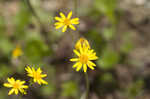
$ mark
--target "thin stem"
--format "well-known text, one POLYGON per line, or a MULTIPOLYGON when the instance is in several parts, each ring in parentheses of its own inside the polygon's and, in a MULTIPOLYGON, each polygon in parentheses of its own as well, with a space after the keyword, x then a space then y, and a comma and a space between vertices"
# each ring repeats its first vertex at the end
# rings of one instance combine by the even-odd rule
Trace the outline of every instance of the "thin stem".
POLYGON ((85 96, 86 94, 85 99, 88 99, 89 89, 89 83, 88 74, 87 73, 83 73, 85 74, 86 84, 86 92, 85 96))

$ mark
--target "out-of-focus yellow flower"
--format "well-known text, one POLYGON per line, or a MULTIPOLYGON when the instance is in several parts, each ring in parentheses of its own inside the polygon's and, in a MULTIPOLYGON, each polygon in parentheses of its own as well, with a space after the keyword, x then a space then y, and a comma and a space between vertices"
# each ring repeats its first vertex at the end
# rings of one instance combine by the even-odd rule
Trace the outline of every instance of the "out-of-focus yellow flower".
POLYGON ((96 56, 96 51, 95 53, 93 49, 89 49, 88 47, 81 47, 80 46, 79 51, 75 49, 73 50, 74 52, 78 57, 79 58, 74 58, 70 59, 70 61, 75 62, 76 62, 73 66, 74 69, 75 67, 77 72, 78 71, 83 67, 83 71, 86 72, 87 71, 87 67, 88 67, 93 70, 94 70, 94 66, 95 66, 97 65, 93 63, 92 60, 95 60, 99 58, 96 56))
POLYGON ((72 11, 70 11, 68 15, 67 14, 67 18, 61 11, 60 13, 60 17, 55 17, 56 22, 57 21, 59 21, 54 24, 57 30, 58 29, 62 27, 63 27, 62 32, 64 32, 68 29, 66 28, 69 27, 73 30, 77 30, 76 29, 74 26, 75 24, 79 24, 79 18, 75 18, 71 19, 72 15, 72 11))
POLYGON ((80 38, 76 43, 75 45, 75 49, 77 49, 77 50, 81 47, 86 47, 90 49, 90 46, 88 41, 84 38, 80 38))
POLYGON ((19 91, 24 94, 26 94, 26 91, 23 89, 27 89, 29 87, 26 85, 24 85, 25 81, 17 80, 16 80, 12 77, 7 79, 8 81, 8 83, 5 83, 3 84, 5 87, 12 88, 9 92, 8 95, 10 95, 14 93, 17 95, 19 91))
POLYGON ((22 55, 23 53, 19 45, 18 44, 14 50, 13 50, 12 54, 12 58, 15 59, 22 55))
POLYGON ((48 84, 48 82, 46 82, 46 81, 41 78, 43 78, 47 76, 47 74, 42 74, 42 71, 39 67, 36 71, 33 67, 31 69, 28 65, 25 69, 26 70, 28 74, 27 75, 32 78, 33 78, 33 81, 36 82, 41 85, 42 84, 48 84))

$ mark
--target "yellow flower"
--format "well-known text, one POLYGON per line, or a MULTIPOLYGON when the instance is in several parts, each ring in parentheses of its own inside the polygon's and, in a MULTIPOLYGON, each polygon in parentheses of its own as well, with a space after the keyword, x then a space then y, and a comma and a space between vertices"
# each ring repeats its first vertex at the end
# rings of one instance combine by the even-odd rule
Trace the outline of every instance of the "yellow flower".
POLYGON ((46 81, 41 78, 43 78, 47 76, 47 74, 42 74, 42 71, 39 67, 36 71, 33 67, 31 69, 28 65, 25 69, 27 72, 29 77, 32 77, 34 82, 36 82, 41 85, 42 84, 48 84, 48 82, 46 82, 46 81))
POLYGON ((13 88, 9 91, 8 95, 10 95, 14 93, 17 95, 19 91, 24 94, 26 94, 26 91, 23 89, 27 89, 29 87, 26 85, 24 85, 25 81, 17 80, 16 80, 12 77, 7 79, 8 81, 8 83, 6 83, 2 84, 6 87, 11 88, 11 87, 13 88))
POLYGON ((88 42, 85 38, 80 38, 75 45, 75 48, 78 49, 81 47, 86 47, 90 49, 90 46, 88 42))
POLYGON ((18 44, 14 50, 13 50, 12 54, 12 58, 16 59, 17 58, 22 55, 23 52, 22 51, 19 45, 18 44))
POLYGON ((72 13, 72 11, 70 11, 68 15, 67 14, 67 18, 61 11, 60 13, 60 17, 55 17, 56 22, 57 21, 59 21, 54 24, 57 30, 58 29, 62 27, 63 27, 62 32, 64 32, 68 29, 66 28, 69 27, 73 30, 77 30, 76 29, 74 26, 75 24, 79 24, 79 18, 75 18, 71 19, 72 13))
POLYGON ((91 61, 94 60, 98 59, 97 55, 96 57, 96 51, 95 53, 93 49, 89 49, 88 47, 81 47, 80 46, 79 51, 75 49, 73 50, 74 52, 78 57, 79 58, 74 58, 70 59, 70 61, 75 62, 76 62, 73 66, 74 69, 75 67, 77 72, 78 71, 83 67, 83 71, 86 72, 87 71, 87 67, 88 67, 93 70, 94 70, 94 66, 97 66, 91 61))

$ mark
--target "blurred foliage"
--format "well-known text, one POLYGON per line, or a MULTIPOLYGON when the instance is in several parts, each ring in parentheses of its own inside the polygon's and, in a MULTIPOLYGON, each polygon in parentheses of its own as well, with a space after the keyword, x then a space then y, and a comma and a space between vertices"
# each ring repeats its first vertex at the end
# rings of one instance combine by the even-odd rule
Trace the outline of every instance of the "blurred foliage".
POLYGON ((94 5, 95 3, 95 8, 101 12, 104 13, 104 16, 105 14, 112 23, 116 23, 116 18, 115 11, 117 6, 116 3, 117 5, 117 0, 95 0, 94 5))
POLYGON ((144 83, 143 80, 139 80, 137 81, 131 85, 130 85, 128 89, 127 87, 127 92, 126 90, 127 94, 128 98, 129 96, 129 99, 134 99, 138 96, 142 94, 143 90, 142 92, 143 84, 144 83))
MULTIPOLYGON (((74 5, 72 6, 73 1, 68 1, 62 4, 56 0, 30 0, 33 8, 38 16, 35 16, 29 7, 25 0, 21 1, 1 0, 0 3, 2 4, 9 4, 13 3, 17 4, 12 6, 16 10, 10 10, 11 8, 3 6, 0 5, 1 10, 0 11, 0 26, 0 82, 1 86, 0 91, 0 99, 12 99, 15 97, 7 95, 8 90, 2 86, 3 82, 7 80, 5 78, 14 76, 18 78, 19 77, 26 80, 27 78, 24 77, 25 73, 24 69, 26 65, 30 65, 36 67, 41 67, 48 76, 46 80, 49 84, 46 86, 37 87, 40 89, 36 90, 37 94, 41 95, 40 99, 56 99, 60 98, 67 99, 79 99, 80 91, 84 95, 84 90, 85 85, 81 75, 76 75, 78 74, 70 72, 71 65, 68 61, 68 59, 73 54, 69 54, 72 50, 73 45, 70 45, 74 42, 70 34, 66 34, 71 31, 64 33, 58 30, 55 30, 53 23, 54 23, 54 16, 58 14, 59 11, 66 12, 72 10, 73 12, 73 16, 79 16, 80 20, 80 25, 76 31, 72 33, 78 33, 76 37, 84 36, 90 43, 91 47, 95 50, 97 55, 99 58, 96 62, 97 67, 95 71, 89 71, 90 89, 90 95, 91 99, 106 99, 107 96, 113 99, 112 97, 120 94, 128 99, 138 99, 137 97, 141 95, 144 91, 143 87, 145 83, 143 80, 134 80, 134 72, 138 69, 128 66, 132 65, 128 62, 126 63, 123 61, 134 61, 127 57, 136 46, 131 34, 133 34, 130 30, 122 31, 118 25, 126 21, 125 19, 121 20, 119 18, 118 13, 123 13, 118 7, 119 0, 102 0, 84 1, 78 0, 80 5, 78 7, 78 15, 75 15, 74 5), (23 55, 16 60, 12 59, 12 52, 18 43, 20 44, 23 51, 23 55), (131 78, 127 76, 132 76, 133 80, 130 85, 123 86, 124 89, 122 89, 120 77, 131 78), (118 65, 128 70, 133 69, 133 75, 123 75, 124 71, 125 70, 121 69, 118 74, 118 68, 116 68, 118 65), (73 79, 69 76, 61 77, 66 73, 70 74, 68 75, 73 75, 79 78, 77 81, 67 79, 73 79), (121 32, 117 33, 119 29, 121 32), (85 4, 82 6, 83 2, 85 4), (65 57, 67 59, 62 59, 65 57)), ((34 93, 34 90, 30 89, 29 94, 24 98, 33 99, 38 99, 34 93)), ((144 60, 143 64, 146 64, 144 60)), ((145 66, 140 66, 143 68, 145 66)))
POLYGON ((76 83, 72 81, 68 81, 70 82, 63 83, 62 86, 62 96, 72 96, 77 97, 78 93, 78 88, 76 83))
POLYGON ((114 52, 111 48, 108 48, 104 49, 100 58, 97 62, 99 67, 103 69, 107 69, 105 70, 114 68, 119 61, 120 57, 119 59, 120 55, 119 57, 119 52, 118 54, 115 50, 114 52))

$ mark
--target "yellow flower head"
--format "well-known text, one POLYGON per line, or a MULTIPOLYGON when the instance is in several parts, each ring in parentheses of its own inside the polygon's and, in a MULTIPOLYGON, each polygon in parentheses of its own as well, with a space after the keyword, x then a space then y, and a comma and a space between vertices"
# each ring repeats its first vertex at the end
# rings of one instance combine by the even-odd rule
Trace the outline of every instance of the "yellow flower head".
POLYGON ((54 24, 57 30, 58 29, 62 27, 63 27, 62 32, 64 32, 68 29, 66 28, 69 27, 73 30, 77 30, 76 29, 74 26, 75 24, 79 24, 79 18, 75 18, 71 19, 72 13, 72 11, 70 11, 68 15, 67 14, 67 18, 61 11, 60 13, 60 17, 55 17, 56 22, 57 21, 59 21, 54 24))
POLYGON ((27 89, 29 87, 26 85, 24 85, 25 81, 17 80, 16 80, 12 77, 7 79, 8 81, 8 83, 5 83, 3 84, 5 87, 12 88, 9 92, 8 95, 10 95, 14 93, 17 95, 19 91, 24 94, 26 94, 26 91, 23 89, 27 89))
POLYGON ((75 45, 75 47, 77 50, 81 47, 86 47, 90 49, 90 46, 88 41, 84 38, 80 38, 75 45))
POLYGON ((28 65, 25 69, 27 72, 29 77, 32 77, 34 82, 36 82, 41 85, 42 84, 48 84, 48 82, 46 82, 46 81, 41 78, 43 78, 47 76, 47 74, 42 74, 42 71, 39 67, 36 71, 33 67, 31 69, 28 65))
POLYGON ((77 72, 78 71, 83 67, 83 71, 86 72, 87 71, 87 67, 88 67, 93 70, 94 70, 94 66, 97 66, 91 61, 94 60, 98 59, 97 55, 96 57, 96 51, 95 53, 93 49, 89 49, 88 47, 81 47, 80 46, 79 51, 75 49, 73 50, 74 52, 78 57, 79 58, 74 58, 70 59, 70 61, 75 62, 76 62, 73 66, 74 69, 75 67, 77 72))
POLYGON ((23 53, 19 45, 18 44, 14 50, 13 50, 12 54, 12 58, 15 59, 22 55, 23 53))

